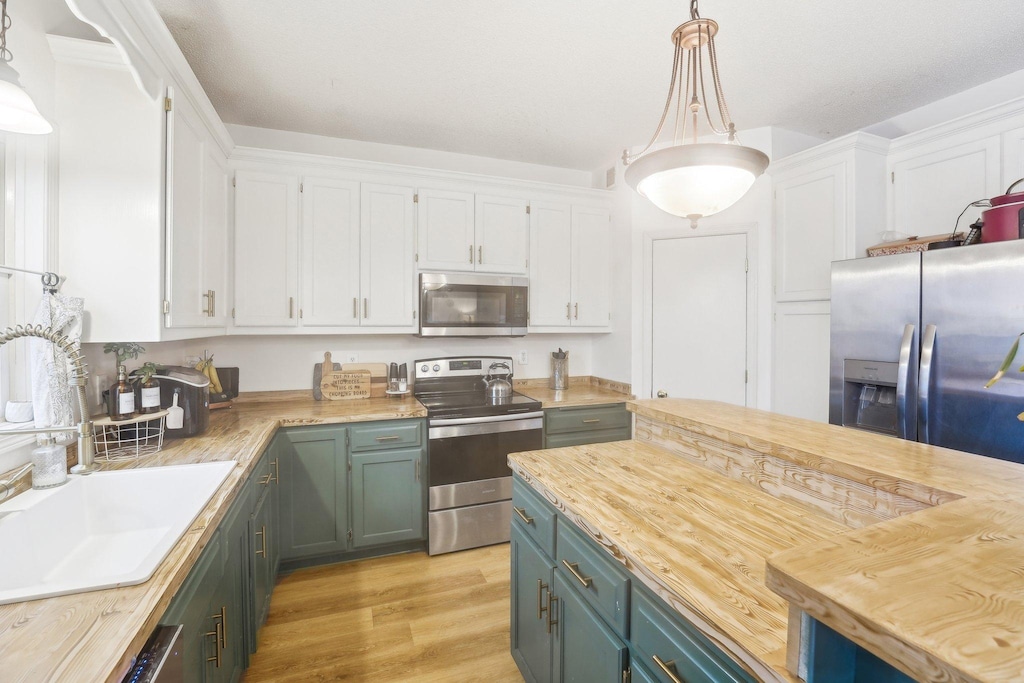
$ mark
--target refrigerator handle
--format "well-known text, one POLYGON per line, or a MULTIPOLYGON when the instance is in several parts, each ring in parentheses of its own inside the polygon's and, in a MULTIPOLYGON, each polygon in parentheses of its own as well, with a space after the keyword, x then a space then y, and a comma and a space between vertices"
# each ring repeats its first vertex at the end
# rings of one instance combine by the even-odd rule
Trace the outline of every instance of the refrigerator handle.
POLYGON ((915 326, 909 323, 905 325, 900 348, 896 388, 897 432, 898 437, 906 439, 909 431, 907 421, 907 387, 912 346, 915 330, 915 326))
POLYGON ((925 328, 922 339, 919 384, 919 441, 923 443, 931 443, 929 432, 929 400, 931 380, 931 373, 934 353, 934 349, 937 327, 929 323, 925 328))

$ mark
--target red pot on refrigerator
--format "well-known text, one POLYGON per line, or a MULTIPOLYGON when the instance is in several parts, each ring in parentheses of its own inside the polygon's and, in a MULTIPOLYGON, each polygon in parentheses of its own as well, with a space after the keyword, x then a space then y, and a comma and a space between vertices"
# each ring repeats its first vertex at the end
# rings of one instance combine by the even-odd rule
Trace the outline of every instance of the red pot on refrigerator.
POLYGON ((981 232, 981 242, 993 242, 1018 239, 1024 238, 1024 191, 1013 193, 1014 188, 1020 185, 1024 185, 1024 177, 1010 185, 1005 194, 991 199, 992 206, 982 213, 983 228, 981 232))

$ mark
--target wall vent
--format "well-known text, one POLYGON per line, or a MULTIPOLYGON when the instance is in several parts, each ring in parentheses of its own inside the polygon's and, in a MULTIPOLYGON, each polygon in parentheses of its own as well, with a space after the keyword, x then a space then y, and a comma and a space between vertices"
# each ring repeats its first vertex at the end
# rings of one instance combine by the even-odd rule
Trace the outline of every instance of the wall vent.
POLYGON ((613 166, 608 168, 606 172, 606 189, 614 187, 616 179, 616 174, 615 167, 613 166))

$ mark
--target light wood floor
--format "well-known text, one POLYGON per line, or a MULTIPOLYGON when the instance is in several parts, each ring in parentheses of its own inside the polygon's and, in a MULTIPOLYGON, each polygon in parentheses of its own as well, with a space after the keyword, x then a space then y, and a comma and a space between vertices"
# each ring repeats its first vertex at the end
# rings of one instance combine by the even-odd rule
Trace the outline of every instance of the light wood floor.
POLYGON ((470 681, 523 682, 509 651, 509 544, 498 545, 432 557, 420 552, 302 570, 280 578, 273 594, 268 620, 260 632, 259 648, 242 680, 246 683, 265 681, 400 681, 407 683, 470 681))

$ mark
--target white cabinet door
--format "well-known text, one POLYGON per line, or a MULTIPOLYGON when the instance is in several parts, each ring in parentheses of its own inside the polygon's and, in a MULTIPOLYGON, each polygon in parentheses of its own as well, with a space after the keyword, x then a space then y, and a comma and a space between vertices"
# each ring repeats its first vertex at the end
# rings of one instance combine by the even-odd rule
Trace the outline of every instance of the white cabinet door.
POLYGON ((841 162, 789 177, 777 177, 774 184, 776 247, 776 299, 780 301, 811 300, 827 299, 830 295, 831 262, 844 256, 842 252, 847 229, 846 164, 841 162))
POLYGON ((422 189, 418 193, 418 263, 421 270, 474 271, 476 261, 474 229, 474 197, 472 193, 422 189))
POLYGON ((779 413, 824 422, 828 422, 829 378, 830 306, 828 301, 816 302, 781 303, 776 306, 772 382, 772 410, 779 413))
POLYGON ((360 296, 360 187, 359 182, 305 177, 302 183, 302 250, 301 275, 303 284, 300 311, 303 326, 353 326, 359 324, 358 300, 360 296))
POLYGON ((204 210, 203 199, 207 152, 204 133, 199 117, 188 105, 185 97, 173 98, 173 108, 167 115, 167 170, 166 174, 167 250, 167 299, 170 304, 166 325, 173 328, 205 326, 208 320, 205 303, 203 231, 204 210))
MULTIPOLYGON (((925 236, 952 232, 955 220, 970 202, 999 195, 1006 188, 1001 186, 1000 136, 996 135, 944 149, 918 153, 904 151, 897 154, 891 162, 893 193, 891 229, 908 235, 925 236)), ((971 207, 957 225, 963 230, 980 215, 982 209, 971 207)))
POLYGON ((203 277, 201 287, 205 295, 203 301, 206 312, 206 326, 217 327, 226 327, 229 317, 230 302, 229 291, 229 240, 231 179, 226 160, 217 146, 209 145, 205 157, 203 180, 203 250, 202 261, 203 277))
POLYGON ((572 213, 572 325, 584 327, 609 327, 610 243, 610 213, 605 209, 573 205, 572 213))
POLYGON ((530 218, 530 327, 561 327, 571 324, 571 290, 572 230, 571 205, 567 203, 532 202, 530 218))
POLYGON ((476 271, 525 275, 527 271, 530 224, 527 212, 528 201, 521 199, 483 195, 475 196, 475 237, 477 253, 476 271))
POLYGON ((297 326, 296 301, 298 284, 297 269, 298 205, 299 183, 297 176, 278 173, 238 171, 236 175, 235 210, 235 326, 297 326))
MULTIPOLYGON (((1003 171, 1000 195, 1016 181, 1024 178, 1024 128, 1019 128, 1002 134, 1002 149, 1003 171)), ((1021 186, 1017 186, 1013 192, 1024 191, 1021 186)))
POLYGON ((414 268, 414 190, 409 187, 369 184, 363 184, 361 190, 361 325, 368 326, 405 327, 414 331, 414 296, 416 287, 414 268))

